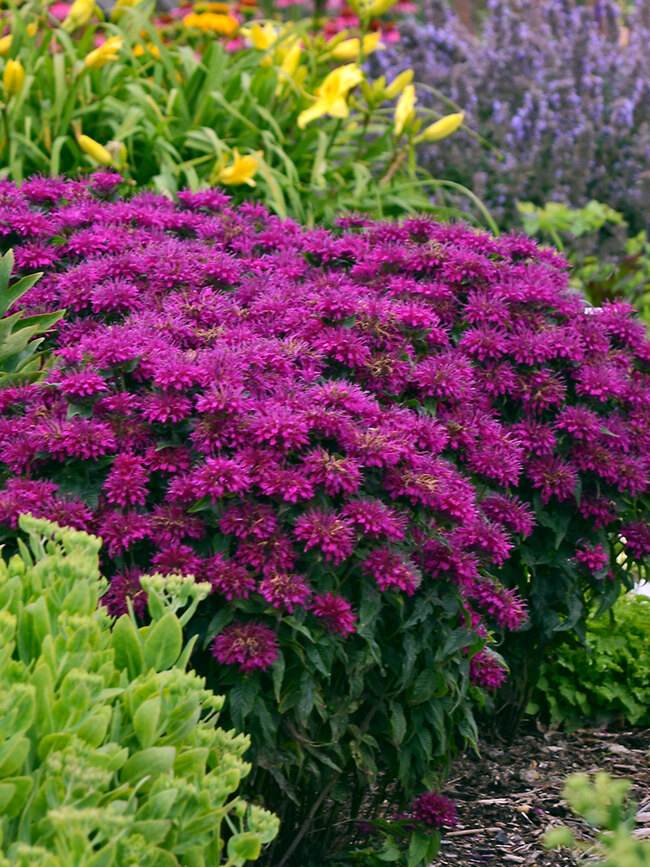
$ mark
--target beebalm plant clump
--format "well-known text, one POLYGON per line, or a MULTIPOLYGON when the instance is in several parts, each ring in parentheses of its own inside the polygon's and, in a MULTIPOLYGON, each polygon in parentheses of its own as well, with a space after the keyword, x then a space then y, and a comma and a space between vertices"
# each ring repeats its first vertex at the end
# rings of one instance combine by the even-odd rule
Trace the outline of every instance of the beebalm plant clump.
MULTIPOLYGON (((146 608, 140 574, 160 571, 195 575, 213 589, 188 626, 199 638, 197 661, 219 688, 230 687, 230 719, 253 733, 256 792, 281 786, 287 858, 315 852, 310 826, 321 815, 319 843, 326 853, 340 801, 356 812, 370 782, 382 780, 398 800, 433 789, 455 744, 476 735, 471 710, 477 687, 499 687, 507 674, 490 638, 498 633, 514 667, 515 705, 520 706, 532 685, 518 674, 582 620, 593 596, 613 603, 631 563, 648 556, 650 531, 642 518, 648 481, 649 349, 642 326, 624 303, 594 309, 569 291, 563 261, 525 237, 488 235, 418 217, 396 224, 345 216, 336 231, 305 230, 252 204, 233 209, 219 190, 180 194, 178 204, 146 192, 127 201, 115 196, 118 178, 102 173, 86 183, 33 179, 18 190, 6 181, 1 187, 4 243, 14 247, 18 268, 47 272, 25 299, 29 310, 68 309, 53 346, 59 363, 45 383, 1 392, 0 457, 8 472, 0 512, 8 540, 21 508, 101 534, 111 586, 105 599, 113 613, 146 608), (630 560, 621 555, 623 530, 630 560)), ((379 784, 373 790, 380 804, 386 793, 379 784)))
POLYGON ((204 679, 184 670, 194 642, 183 647, 182 627, 208 589, 183 576, 148 577, 150 625, 138 628, 131 615, 124 615, 115 622, 97 602, 106 585, 98 570, 99 539, 23 514, 19 527, 29 534, 31 552, 20 540, 21 553, 0 562, 0 799, 0 864, 90 867, 135 864, 145 867, 217 864, 238 867, 256 859, 278 830, 276 816, 235 796, 241 780, 252 768, 242 757, 250 743, 247 737, 215 727, 224 699, 205 689, 204 679))

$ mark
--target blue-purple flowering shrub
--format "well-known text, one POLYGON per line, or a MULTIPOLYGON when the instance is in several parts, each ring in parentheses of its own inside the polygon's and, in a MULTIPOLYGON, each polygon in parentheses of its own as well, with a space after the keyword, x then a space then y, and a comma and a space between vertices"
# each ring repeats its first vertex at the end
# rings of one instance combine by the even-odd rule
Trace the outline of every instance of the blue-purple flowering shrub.
POLYGON ((650 348, 641 325, 624 303, 594 311, 568 290, 562 259, 521 236, 499 238, 419 217, 397 224, 345 217, 336 231, 305 230, 252 204, 233 209, 220 191, 179 194, 178 204, 146 192, 126 201, 115 196, 116 177, 106 173, 81 182, 35 179, 17 189, 7 181, 0 186, 0 225, 20 271, 40 267, 46 274, 25 298, 29 310, 68 309, 53 344, 58 364, 44 383, 0 391, 0 456, 7 480, 0 496, 0 520, 8 543, 21 510, 102 535, 105 571, 113 579, 105 600, 115 614, 124 612, 127 596, 144 613, 143 572, 191 573, 214 588, 188 627, 200 639, 195 664, 216 688, 229 691, 229 720, 253 734, 251 786, 285 821, 273 855, 277 863, 301 863, 331 850, 334 822, 356 817, 370 785, 377 804, 436 788, 454 746, 476 735, 472 713, 482 687, 497 688, 507 676, 492 639, 522 635, 511 656, 518 702, 532 685, 519 672, 581 622, 593 597, 610 604, 628 578, 618 542, 623 528, 632 560, 650 554, 650 528, 644 520, 650 434, 650 348))
POLYGON ((530 201, 542 206, 548 199, 582 207, 592 198, 621 211, 634 233, 649 225, 650 186, 650 6, 641 2, 624 23, 619 4, 605 0, 582 6, 571 0, 489 0, 477 35, 468 32, 445 0, 425 0, 419 9, 424 19, 402 23, 400 42, 372 58, 375 66, 389 77, 406 68, 414 68, 416 80, 443 93, 445 97, 417 88, 420 103, 447 112, 446 96, 465 111, 467 126, 484 137, 494 150, 485 148, 479 138, 461 133, 420 153, 420 161, 434 176, 450 178, 470 187, 489 206, 500 225, 513 223, 516 201, 530 201))

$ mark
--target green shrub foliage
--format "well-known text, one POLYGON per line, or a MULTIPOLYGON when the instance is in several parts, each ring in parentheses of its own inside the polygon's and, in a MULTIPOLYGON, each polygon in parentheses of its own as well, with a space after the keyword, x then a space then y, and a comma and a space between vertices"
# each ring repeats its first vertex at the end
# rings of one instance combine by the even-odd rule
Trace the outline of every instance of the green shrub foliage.
POLYGON ((24 515, 19 526, 29 534, 31 551, 20 541, 20 554, 0 563, 0 817, 2 834, 1 865, 57 867, 117 867, 134 864, 146 867, 222 865, 237 867, 259 858, 263 845, 275 837, 279 823, 274 815, 235 796, 241 779, 252 767, 241 758, 248 746, 248 737, 224 731, 215 725, 224 699, 205 689, 203 679, 184 669, 193 645, 183 647, 182 624, 193 612, 207 589, 190 578, 153 576, 148 583, 150 624, 139 628, 130 614, 123 615, 111 630, 112 619, 97 601, 105 585, 98 571, 99 538, 24 515))
POLYGON ((650 599, 635 595, 628 595, 620 599, 608 614, 589 623, 585 644, 572 643, 559 648, 552 662, 544 663, 531 710, 542 711, 555 722, 578 724, 586 718, 600 719, 623 718, 633 725, 650 725, 650 599))

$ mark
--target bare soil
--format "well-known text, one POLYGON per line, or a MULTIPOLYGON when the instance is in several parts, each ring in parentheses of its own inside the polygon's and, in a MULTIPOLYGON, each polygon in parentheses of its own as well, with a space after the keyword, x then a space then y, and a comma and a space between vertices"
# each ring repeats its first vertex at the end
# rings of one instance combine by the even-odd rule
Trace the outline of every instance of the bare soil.
POLYGON ((481 757, 466 753, 456 760, 444 792, 457 803, 459 823, 452 831, 445 833, 435 866, 462 867, 522 865, 526 867, 564 867, 587 863, 591 860, 589 848, 594 839, 594 829, 572 814, 560 795, 567 776, 572 773, 606 770, 613 776, 632 779, 631 796, 637 804, 637 821, 636 836, 650 838, 650 730, 613 730, 583 729, 570 733, 551 729, 539 729, 532 727, 510 745, 501 743, 483 744, 481 757), (546 851, 541 840, 548 828, 564 824, 570 826, 576 837, 584 842, 587 851, 579 854, 565 849, 546 851))

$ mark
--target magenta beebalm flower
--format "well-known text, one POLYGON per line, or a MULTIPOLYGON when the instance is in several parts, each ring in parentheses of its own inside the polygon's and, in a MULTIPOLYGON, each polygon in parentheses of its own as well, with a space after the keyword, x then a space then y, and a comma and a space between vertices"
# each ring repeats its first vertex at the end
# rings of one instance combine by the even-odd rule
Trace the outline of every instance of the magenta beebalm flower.
POLYGON ((241 672, 245 674, 249 674, 257 670, 265 671, 278 659, 278 641, 273 631, 262 624, 250 622, 244 623, 239 622, 227 626, 215 639, 212 645, 212 654, 220 663, 229 665, 238 664, 241 672))
POLYGON ((609 564, 609 553, 603 549, 602 543, 594 546, 585 543, 579 548, 575 552, 574 558, 576 562, 584 566, 591 572, 598 572, 609 564))
POLYGON ((489 689, 499 689, 503 684, 507 678, 508 672, 494 655, 484 648, 472 657, 470 661, 470 678, 473 684, 489 689))
POLYGON ((329 592, 321 595, 315 594, 309 607, 313 614, 323 622, 328 631, 338 633, 345 637, 355 631, 356 618, 348 600, 329 592))
POLYGON ((448 798, 433 791, 429 791, 417 796, 412 802, 406 813, 400 814, 399 819, 409 819, 435 829, 454 827, 457 823, 457 815, 454 803, 448 798))
POLYGON ((388 548, 378 548, 373 551, 362 564, 363 571, 374 579, 381 590, 398 589, 410 596, 414 593, 421 583, 421 574, 414 566, 397 553, 388 548))
POLYGON ((145 462, 142 457, 134 454, 125 453, 119 455, 115 458, 103 487, 108 501, 124 508, 133 505, 144 504, 147 496, 147 485, 149 477, 145 462))
POLYGON ((297 519, 294 534, 297 539, 303 542, 305 550, 315 547, 321 550, 326 560, 340 563, 352 554, 355 542, 354 533, 349 523, 335 513, 311 509, 297 519))

